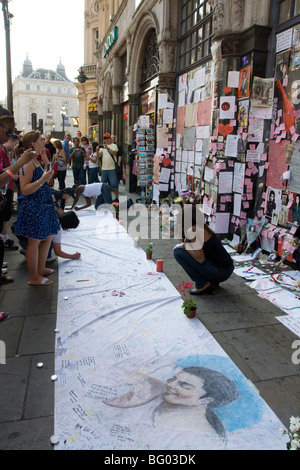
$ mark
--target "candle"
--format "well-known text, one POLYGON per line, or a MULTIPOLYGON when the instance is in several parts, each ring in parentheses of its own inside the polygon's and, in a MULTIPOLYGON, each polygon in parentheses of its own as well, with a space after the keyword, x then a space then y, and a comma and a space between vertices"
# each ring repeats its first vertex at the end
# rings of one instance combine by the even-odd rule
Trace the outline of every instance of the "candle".
POLYGON ((156 264, 156 268, 157 272, 163 272, 163 260, 159 259, 160 260, 157 260, 156 264))

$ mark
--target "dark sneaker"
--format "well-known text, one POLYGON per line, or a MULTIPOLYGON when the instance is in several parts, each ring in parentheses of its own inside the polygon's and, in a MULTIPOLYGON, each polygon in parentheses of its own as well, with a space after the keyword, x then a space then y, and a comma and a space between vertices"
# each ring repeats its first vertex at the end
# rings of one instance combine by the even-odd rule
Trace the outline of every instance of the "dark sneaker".
POLYGON ((4 249, 8 250, 9 251, 14 251, 18 250, 18 248, 15 244, 14 246, 14 241, 12 240, 7 240, 4 244, 4 249))

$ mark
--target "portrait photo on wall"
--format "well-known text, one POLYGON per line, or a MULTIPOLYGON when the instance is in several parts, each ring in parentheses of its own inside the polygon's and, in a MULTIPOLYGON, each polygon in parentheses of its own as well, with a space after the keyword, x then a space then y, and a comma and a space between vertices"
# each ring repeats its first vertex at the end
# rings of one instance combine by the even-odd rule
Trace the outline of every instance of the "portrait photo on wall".
POLYGON ((300 105, 300 89, 299 70, 290 69, 288 73, 288 78, 285 79, 285 81, 275 80, 275 88, 274 97, 278 99, 277 106, 278 110, 282 110, 283 120, 285 124, 285 129, 288 135, 292 135, 296 132, 298 135, 300 132, 300 119, 299 115, 300 105))
POLYGON ((249 105, 250 101, 246 99, 247 100, 242 100, 238 102, 238 127, 245 128, 247 128, 249 119, 249 105))
POLYGON ((300 63, 300 25, 298 25, 293 28, 293 38, 292 49, 291 60, 290 65, 291 69, 296 69, 299 67, 300 63))
POLYGON ((274 79, 266 79, 258 77, 254 77, 252 89, 251 101, 251 105, 257 107, 273 107, 274 89, 274 79))
POLYGON ((276 55, 276 65, 275 80, 279 80, 285 84, 288 78, 290 59, 290 49, 287 50, 282 52, 276 55))
POLYGON ((273 215, 273 211, 277 213, 279 219, 279 214, 282 208, 282 190, 275 189, 270 187, 268 187, 267 193, 266 210, 265 214, 267 218, 272 219, 273 215))
POLYGON ((288 221, 295 225, 300 225, 300 194, 294 193, 290 193, 294 196, 293 197, 291 200, 293 201, 290 207, 288 219, 288 221))
POLYGON ((286 190, 287 191, 282 191, 282 197, 281 206, 281 210, 279 211, 278 220, 278 225, 282 226, 283 227, 287 227, 287 225, 289 217, 289 209, 288 204, 289 206, 289 201, 290 191, 286 190))
POLYGON ((238 99, 247 98, 250 96, 250 84, 251 72, 251 68, 252 67, 248 66, 240 70, 240 76, 238 92, 238 99))

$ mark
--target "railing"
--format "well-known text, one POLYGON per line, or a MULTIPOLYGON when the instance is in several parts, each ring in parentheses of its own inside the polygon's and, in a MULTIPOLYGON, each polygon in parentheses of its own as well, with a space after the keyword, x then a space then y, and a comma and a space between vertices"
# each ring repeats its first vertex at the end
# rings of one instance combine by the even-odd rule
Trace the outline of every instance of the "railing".
POLYGON ((81 69, 85 75, 89 78, 96 78, 96 65, 85 65, 87 66, 82 66, 81 69))

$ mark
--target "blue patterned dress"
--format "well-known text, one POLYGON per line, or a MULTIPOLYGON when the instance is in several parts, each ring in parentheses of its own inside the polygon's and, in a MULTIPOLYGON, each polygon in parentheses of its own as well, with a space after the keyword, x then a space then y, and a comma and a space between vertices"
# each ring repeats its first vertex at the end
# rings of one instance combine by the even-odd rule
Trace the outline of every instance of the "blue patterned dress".
MULTIPOLYGON (((30 195, 24 196, 21 192, 20 197, 20 203, 18 209, 17 221, 15 227, 15 235, 21 235, 28 238, 40 240, 46 240, 49 236, 54 235, 59 231, 60 225, 57 217, 50 187, 46 181, 37 191, 30 195)), ((35 182, 41 178, 44 172, 41 166, 35 166, 31 182, 35 182)))

